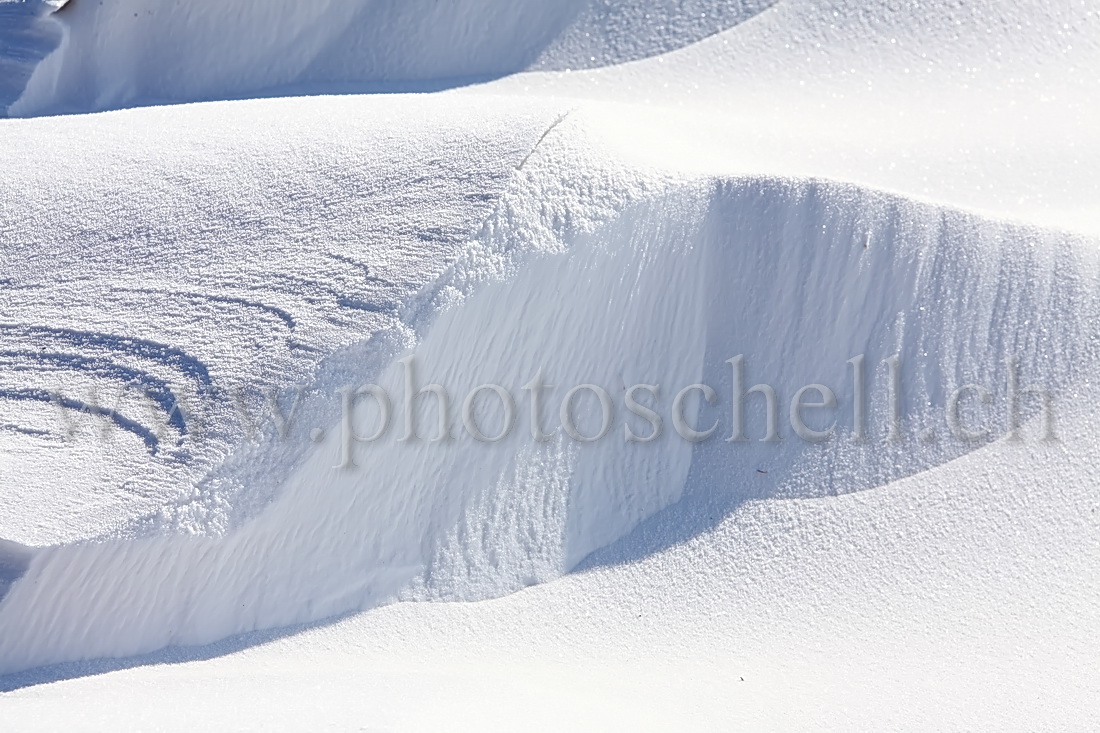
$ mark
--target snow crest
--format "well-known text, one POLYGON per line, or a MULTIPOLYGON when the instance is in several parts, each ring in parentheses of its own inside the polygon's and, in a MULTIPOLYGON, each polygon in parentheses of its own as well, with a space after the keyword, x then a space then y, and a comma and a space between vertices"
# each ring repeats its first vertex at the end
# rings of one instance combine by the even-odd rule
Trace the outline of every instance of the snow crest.
POLYGON ((234 98, 277 92, 314 93, 328 89, 392 91, 428 90, 454 85, 455 80, 486 79, 529 69, 558 70, 598 67, 654 56, 703 39, 753 17, 774 4, 776 0, 553 0, 515 0, 505 3, 488 0, 350 0, 310 2, 259 0, 173 0, 152 5, 141 0, 72 0, 56 17, 64 31, 60 47, 36 68, 20 98, 10 107, 13 116, 102 110, 144 104, 234 98))
MULTIPOLYGON (((544 443, 532 439, 523 409, 517 428, 498 444, 474 441, 451 411, 450 440, 430 441, 437 414, 428 403, 421 406, 421 439, 398 441, 396 434, 355 450, 353 468, 346 465, 332 398, 309 414, 330 417, 324 440, 300 456, 268 507, 219 536, 159 535, 38 549, 0 606, 0 671, 9 672, 64 660, 138 654, 171 645, 203 644, 249 630, 313 621, 399 599, 471 600, 495 596, 554 578, 691 493, 723 491, 737 501, 772 496, 807 497, 872 488, 972 451, 974 443, 922 440, 948 390, 967 382, 985 384, 1002 401, 1008 381, 1004 356, 1011 353, 1051 391, 1070 392, 1096 361, 1097 265, 1093 243, 1064 234, 1009 225, 848 185, 819 181, 748 178, 689 182, 626 207, 602 226, 556 242, 510 249, 508 229, 498 229, 441 277, 446 282, 495 254, 502 263, 426 324, 412 353, 393 342, 384 354, 354 349, 331 356, 320 370, 319 394, 336 395, 343 386, 373 382, 401 396, 408 354, 414 355, 417 385, 435 381, 462 397, 484 382, 504 385, 526 409, 522 387, 540 372, 547 382, 548 428, 569 385, 598 384, 614 398, 614 430, 599 442, 577 443, 560 430, 544 443), (865 443, 850 439, 857 426, 840 410, 835 439, 812 445, 782 429, 780 442, 765 442, 762 406, 748 409, 749 443, 729 443, 730 357, 746 354, 748 379, 770 382, 785 401, 803 384, 824 383, 843 395, 857 354, 873 365, 897 354, 905 370, 903 442, 892 448, 884 439, 887 380, 878 366, 867 378, 875 427, 865 443), (623 407, 623 392, 633 384, 661 385, 656 408, 665 415, 665 432, 651 444, 624 441, 624 425, 647 432, 623 407), (672 431, 667 409, 677 390, 702 382, 722 396, 718 404, 688 403, 688 424, 724 423, 719 434, 704 442, 690 443, 672 431)), ((577 423, 585 434, 598 430, 598 403, 577 401, 577 423)), ((480 414, 486 435, 503 427, 499 413, 480 414)), ((197 511, 213 497, 200 497, 180 511, 197 511)))

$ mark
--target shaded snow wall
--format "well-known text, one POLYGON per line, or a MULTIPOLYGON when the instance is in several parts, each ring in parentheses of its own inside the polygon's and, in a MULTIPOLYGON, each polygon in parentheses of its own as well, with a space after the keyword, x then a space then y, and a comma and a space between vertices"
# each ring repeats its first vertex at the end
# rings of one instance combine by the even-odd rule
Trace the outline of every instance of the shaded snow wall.
MULTIPOLYGON (((322 391, 374 381, 395 396, 395 423, 386 439, 355 447, 356 468, 343 468, 336 421, 283 481, 277 498, 264 512, 221 537, 171 536, 65 546, 39 551, 0 605, 0 672, 67 660, 138 654, 174 644, 202 644, 239 632, 315 620, 401 598, 477 599, 501 594, 566 573, 589 553, 627 535, 643 520, 691 493, 810 496, 869 488, 973 450, 976 444, 919 438, 936 423, 946 392, 967 381, 988 385, 997 402, 1004 398, 1006 352, 1020 359, 1022 379, 1069 398, 1097 356, 1097 276, 1095 244, 1060 234, 1010 226, 840 184, 746 179, 694 185, 632 207, 607 226, 535 255, 510 254, 520 266, 513 276, 488 283, 435 319, 414 351, 419 384, 438 382, 455 395, 448 441, 399 440, 403 366, 394 352, 371 369, 357 352, 332 357, 322 391), (746 354, 748 384, 765 380, 783 399, 781 442, 763 442, 762 404, 747 410, 748 443, 727 444, 732 378, 726 358, 746 354), (520 407, 515 429, 500 443, 478 443, 464 430, 457 414, 460 398, 482 382, 506 386, 520 407), (614 399, 614 425, 606 438, 582 445, 561 433, 555 409, 570 385, 600 384, 614 399), (809 382, 833 386, 839 396, 836 436, 818 445, 796 439, 785 420, 786 405, 795 390, 809 382), (645 435, 648 426, 623 410, 623 390, 636 383, 659 384, 664 434, 651 444, 624 441, 624 424, 645 435), (668 412, 677 390, 700 381, 717 390, 715 406, 688 403, 687 421, 704 428, 717 419, 721 430, 707 442, 691 443, 674 434, 668 412), (904 362, 903 441, 885 442, 882 360, 895 354, 904 362), (850 357, 866 354, 872 423, 865 443, 851 441, 850 357), (553 438, 539 443, 530 437, 525 386, 540 369, 547 383, 544 416, 553 438)), ((599 431, 599 404, 578 399, 577 425, 585 435, 599 431)), ((470 252, 468 267, 509 243, 505 232, 470 252)), ((501 427, 502 411, 488 400, 480 422, 486 435, 501 427)), ((435 411, 425 402, 420 422, 426 439, 434 432, 435 411)), ((368 431, 373 415, 364 407, 360 432, 368 431)))

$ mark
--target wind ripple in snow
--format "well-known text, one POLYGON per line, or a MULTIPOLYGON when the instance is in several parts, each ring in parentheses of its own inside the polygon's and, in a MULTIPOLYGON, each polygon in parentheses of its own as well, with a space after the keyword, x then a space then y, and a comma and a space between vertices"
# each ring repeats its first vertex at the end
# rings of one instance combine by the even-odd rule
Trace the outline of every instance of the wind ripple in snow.
POLYGON ((246 462, 247 444, 270 430, 265 393, 272 393, 288 409, 296 385, 308 382, 320 360, 376 332, 405 330, 404 306, 461 251, 539 136, 555 118, 557 106, 532 104, 518 108, 480 99, 459 105, 485 120, 469 129, 433 112, 431 102, 390 97, 313 99, 305 110, 290 100, 139 110, 134 124, 105 117, 64 117, 28 123, 11 121, 0 129, 0 238, 0 408, 0 434, 6 480, 0 486, 0 537, 30 545, 49 545, 96 537, 136 536, 171 528, 218 534, 229 528, 230 516, 249 516, 269 502, 278 486, 242 468, 247 496, 223 483, 214 515, 159 520, 165 506, 191 503, 198 484, 226 459, 246 462), (25 155, 40 124, 49 127, 52 169, 25 155), (44 195, 61 169, 72 183, 61 197, 44 195), (290 157, 273 161, 266 151, 274 138, 290 157), (271 105, 281 109, 279 126, 265 133, 271 105), (87 138, 113 141, 89 150, 87 138), (432 207, 408 206, 431 196, 432 207), (331 127, 333 117, 347 120, 338 130, 331 127), (240 146, 242 129, 252 143, 240 146))

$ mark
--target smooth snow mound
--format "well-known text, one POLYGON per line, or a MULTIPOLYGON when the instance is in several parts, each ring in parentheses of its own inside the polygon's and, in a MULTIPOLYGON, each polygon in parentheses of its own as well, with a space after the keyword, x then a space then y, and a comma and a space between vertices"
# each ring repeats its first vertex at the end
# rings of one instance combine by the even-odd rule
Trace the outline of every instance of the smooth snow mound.
POLYGON ((10 114, 22 116, 61 111, 91 111, 148 103, 221 99, 292 87, 305 92, 329 85, 375 83, 381 89, 426 88, 409 82, 448 83, 441 80, 495 77, 528 69, 559 70, 596 67, 653 56, 689 44, 744 21, 774 4, 776 0, 517 0, 502 2, 491 0, 323 0, 311 3, 294 0, 173 0, 152 5, 142 0, 73 0, 56 16, 65 31, 60 48, 38 67, 10 114))

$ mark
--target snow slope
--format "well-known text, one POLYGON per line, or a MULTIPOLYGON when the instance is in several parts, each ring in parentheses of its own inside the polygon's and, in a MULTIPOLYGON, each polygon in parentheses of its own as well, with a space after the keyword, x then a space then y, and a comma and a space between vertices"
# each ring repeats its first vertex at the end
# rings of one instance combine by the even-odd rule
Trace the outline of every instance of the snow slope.
POLYGON ((153 5, 135 0, 73 1, 57 17, 65 31, 59 50, 38 67, 11 113, 19 116, 56 110, 79 111, 122 107, 145 101, 186 101, 244 96, 282 86, 308 91, 324 84, 377 84, 399 90, 413 82, 452 83, 447 80, 500 76, 529 68, 560 69, 585 68, 653 56, 711 35, 743 21, 773 5, 776 0, 554 0, 517 0, 507 3, 467 0, 442 3, 431 0, 365 0, 313 2, 246 0, 227 4, 216 0, 174 0, 153 5))
POLYGON ((0 114, 4 114, 9 106, 21 95, 28 79, 41 60, 58 45, 61 34, 61 28, 50 15, 55 6, 38 0, 3 0, 0 4, 0 80, 0 114))
MULTIPOLYGON (((200 485, 198 499, 175 508, 171 520, 192 531, 199 522, 237 527, 222 539, 126 539, 40 551, 0 608, 0 624, 21 630, 0 645, 8 670, 71 658, 147 652, 171 644, 206 644, 233 633, 313 620, 401 597, 475 600, 554 578, 689 492, 734 503, 764 496, 827 496, 878 486, 965 452, 967 443, 913 446, 926 427, 947 434, 940 407, 953 387, 970 382, 989 386, 998 405, 1007 403, 1004 354, 1019 358, 1029 383, 1072 394, 1081 377, 1094 378, 1098 275, 1094 243, 1063 236, 1038 241, 1036 234, 834 185, 793 185, 756 180, 686 189, 627 209, 617 220, 557 253, 546 253, 505 282, 487 286, 431 324, 414 350, 420 371, 460 396, 488 381, 516 393, 540 370, 558 389, 546 389, 546 405, 559 405, 569 385, 594 383, 619 396, 630 384, 663 384, 665 415, 674 389, 702 382, 715 388, 723 406, 688 422, 708 425, 727 410, 733 391, 727 357, 749 354, 751 379, 764 374, 785 400, 803 384, 828 384, 851 406, 848 358, 864 353, 872 364, 900 354, 910 388, 903 397, 908 440, 899 445, 852 442, 856 425, 842 414, 837 437, 817 448, 782 430, 783 444, 736 445, 716 438, 695 447, 669 430, 654 444, 629 444, 617 434, 591 445, 579 444, 561 432, 542 445, 520 430, 501 443, 483 446, 452 424, 452 441, 385 441, 360 452, 357 468, 342 468, 338 425, 321 423, 331 437, 291 465, 274 503, 253 519, 221 521, 228 472, 218 469, 200 485), (776 285, 791 279, 802 284, 796 292, 776 285), (75 614, 97 598, 97 613, 75 614)), ((402 394, 403 365, 393 363, 376 374, 356 349, 321 366, 320 401, 347 384, 378 383, 394 396, 402 394)), ((875 373, 870 391, 873 415, 885 402, 885 380, 875 373)), ((286 446, 275 443, 276 458, 249 457, 276 467, 286 460, 286 446)), ((747 415, 755 439, 763 436, 762 410, 747 415)), ((581 433, 596 434, 599 423, 580 412, 581 433)), ((491 251, 471 254, 470 265, 482 265, 491 251)), ((996 423, 1008 427, 1004 408, 996 423)))
MULTIPOLYGON (((442 117, 422 115, 418 128, 401 122, 426 102, 380 100, 366 113, 357 101, 333 98, 303 109, 285 101, 241 104, 229 118, 216 109, 149 110, 128 122, 106 117, 9 121, 0 132, 4 175, 0 207, 5 245, 0 260, 7 283, 2 296, 5 424, 5 500, 0 506, 0 537, 30 544, 50 544, 124 530, 127 520, 189 495, 191 488, 243 438, 234 397, 304 379, 319 357, 374 332, 401 327, 401 304, 448 267, 541 132, 553 120, 554 109, 535 103, 522 108, 456 102, 455 110, 468 109, 462 128, 442 117), (59 419, 54 406, 37 398, 43 391, 60 390, 67 399, 86 401, 96 396, 109 406, 134 382, 149 388, 152 407, 135 391, 121 401, 120 412, 142 428, 109 433, 108 446, 75 408, 59 419), (25 154, 43 134, 51 138, 47 160, 25 154), (64 197, 45 196, 60 176, 68 180, 64 197), (74 442, 58 441, 62 420, 75 428, 74 442), (280 114, 280 126, 257 133, 270 113, 280 114), (103 140, 100 154, 87 150, 86 139, 103 140), (431 196, 433 207, 410 208, 409 203, 431 196), (68 481, 39 469, 52 464, 68 481), (186 411, 196 412, 189 439, 186 411), (337 130, 328 123, 333 117, 346 120, 337 130)), ((257 421, 262 408, 249 406, 257 421)))
POLYGON ((599 567, 496 600, 473 604, 399 604, 286 636, 253 635, 197 650, 177 649, 152 657, 58 667, 44 674, 7 677, 10 684, 73 677, 67 681, 14 690, 3 697, 10 717, 45 729, 74 723, 70 709, 84 709, 78 730, 120 725, 171 727, 173 719, 245 729, 312 727, 320 721, 331 727, 430 730, 605 728, 726 730, 736 725, 758 729, 1085 729, 1095 724, 1095 608, 1096 496, 1073 463, 1095 464, 1095 441, 1071 439, 1058 448, 992 446, 883 490, 818 500, 748 503, 711 531, 631 564, 599 567), (108 694, 111 707, 93 704, 108 694))
MULTIPOLYGON (((622 64, 578 72, 537 71, 435 94, 256 99, 5 122, 0 127, 4 299, 0 514, 0 665, 3 708, 22 724, 73 723, 54 708, 147 684, 171 685, 170 704, 191 708, 228 687, 257 706, 203 709, 204 722, 241 727, 329 722, 433 729, 476 711, 468 700, 496 694, 495 728, 530 724, 522 706, 558 693, 570 702, 542 721, 547 727, 618 725, 916 727, 1083 726, 1093 717, 1098 525, 1095 492, 1099 213, 1095 205, 1097 13, 1081 3, 781 3, 739 26, 758 6, 690 23, 669 4, 453 6, 477 33, 513 21, 538 38, 497 33, 507 52, 454 33, 438 43, 439 17, 404 4, 312 6, 261 21, 248 3, 219 8, 272 40, 224 58, 214 10, 170 4, 133 33, 127 3, 75 3, 60 50, 37 68, 14 114, 242 95, 282 85, 313 92, 330 82, 402 82, 545 68, 622 64), (453 396, 449 442, 398 441, 399 399, 387 439, 354 447, 355 467, 343 468, 339 388, 373 381, 399 396, 408 354, 421 381, 445 384, 453 396), (531 439, 524 386, 540 370, 546 378, 546 426, 570 385, 599 384, 613 397, 614 426, 600 442, 531 439), (518 404, 517 430, 493 445, 472 440, 457 413, 463 396, 482 383, 504 384, 518 404), (780 394, 782 441, 765 443, 762 403, 750 403, 747 443, 731 443, 732 357, 745 354, 746 386, 765 380, 780 394), (154 403, 122 402, 104 441, 91 418, 67 440, 57 413, 79 421, 82 402, 50 405, 47 389, 105 394, 137 381, 154 403), (791 395, 814 382, 837 392, 836 433, 822 444, 798 440, 785 417, 791 395), (240 422, 234 390, 276 388, 287 405, 295 385, 308 385, 288 436, 240 422), (623 428, 648 432, 622 402, 631 384, 659 384, 664 433, 653 443, 625 442, 623 428), (988 440, 955 440, 944 415, 952 390, 969 382, 989 388, 990 404, 963 412, 967 423, 992 426, 988 440), (1010 429, 1010 356, 1022 385, 1050 391, 1056 408, 1051 442, 1036 399, 1022 400, 1022 441, 997 440, 1010 429), (668 411, 678 390, 699 382, 715 388, 714 405, 688 400, 687 423, 720 430, 697 444, 676 436, 668 411), (894 355, 903 366, 901 441, 889 440, 889 379, 881 361, 894 355), (322 684, 341 708, 287 715, 285 700, 306 683, 322 684), (866 362, 867 440, 859 442, 851 358, 866 362), (365 611, 370 612, 274 641, 262 631, 365 611), (171 412, 179 394, 199 404, 201 416, 171 412), (380 40, 366 17, 403 30, 380 40), (35 685, 121 667, 114 675, 35 685), (199 38, 218 65, 192 51, 199 38)), ((125 691, 128 723, 165 725, 161 710, 125 691)), ((577 402, 581 433, 599 432, 597 404, 577 402)), ((499 412, 479 412, 486 434, 501 426, 499 412)), ((430 437, 436 413, 425 404, 419 422, 430 437)))

